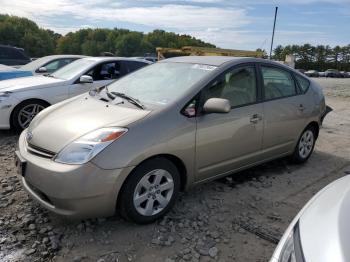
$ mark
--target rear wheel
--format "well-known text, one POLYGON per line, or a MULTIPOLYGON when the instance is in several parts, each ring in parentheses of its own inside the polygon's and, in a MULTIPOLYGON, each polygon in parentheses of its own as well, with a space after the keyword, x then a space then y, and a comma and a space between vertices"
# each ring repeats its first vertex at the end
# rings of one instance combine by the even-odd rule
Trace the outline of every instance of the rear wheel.
POLYGON ((129 176, 120 193, 120 213, 125 219, 133 221, 140 224, 150 223, 158 219, 168 212, 173 205, 177 197, 180 187, 180 175, 175 165, 170 161, 164 158, 154 158, 143 163, 134 170, 129 176))
POLYGON ((27 128, 34 117, 41 111, 47 107, 48 107, 48 104, 42 101, 38 100, 29 100, 23 102, 16 107, 13 112, 11 122, 14 129, 18 131, 22 131, 23 129, 27 128))
POLYGON ((300 137, 293 154, 292 157, 293 162, 298 163, 302 163, 308 160, 308 159, 311 155, 314 149, 316 138, 316 132, 314 128, 310 126, 303 131, 303 132, 300 137))

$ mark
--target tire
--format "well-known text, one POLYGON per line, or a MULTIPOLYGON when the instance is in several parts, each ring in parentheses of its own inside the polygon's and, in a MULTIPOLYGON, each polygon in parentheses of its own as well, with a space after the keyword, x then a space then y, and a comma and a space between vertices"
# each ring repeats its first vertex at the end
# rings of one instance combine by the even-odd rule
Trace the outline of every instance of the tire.
POLYGON ((12 127, 14 130, 19 132, 23 130, 28 127, 31 121, 38 113, 44 109, 49 106, 49 104, 43 101, 39 100, 28 100, 23 102, 16 106, 11 116, 11 123, 12 127))
POLYGON ((152 159, 146 161, 139 166, 129 175, 120 192, 118 205, 121 216, 127 220, 129 220, 139 224, 144 224, 151 223, 165 215, 169 211, 176 201, 180 188, 180 175, 176 166, 170 161, 161 157, 152 159))
POLYGON ((300 137, 293 153, 291 157, 292 162, 299 164, 306 162, 309 158, 313 152, 316 140, 316 130, 312 126, 308 126, 302 133, 300 137))

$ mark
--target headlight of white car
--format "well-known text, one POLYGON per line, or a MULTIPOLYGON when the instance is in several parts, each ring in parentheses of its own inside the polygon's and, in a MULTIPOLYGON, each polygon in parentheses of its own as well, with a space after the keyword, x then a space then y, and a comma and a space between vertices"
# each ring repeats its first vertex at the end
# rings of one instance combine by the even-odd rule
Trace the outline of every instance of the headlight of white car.
POLYGON ((297 223, 294 227, 289 233, 288 237, 284 240, 283 246, 279 255, 278 262, 304 262, 304 257, 301 245, 299 231, 299 223, 297 223))
POLYGON ((128 131, 128 128, 116 127, 106 127, 91 132, 79 138, 71 143, 61 150, 55 158, 55 161, 58 162, 68 164, 83 164, 89 161, 100 152, 114 141, 118 139, 128 131))
POLYGON ((9 98, 11 93, 9 92, 0 92, 0 102, 1 102, 9 98))

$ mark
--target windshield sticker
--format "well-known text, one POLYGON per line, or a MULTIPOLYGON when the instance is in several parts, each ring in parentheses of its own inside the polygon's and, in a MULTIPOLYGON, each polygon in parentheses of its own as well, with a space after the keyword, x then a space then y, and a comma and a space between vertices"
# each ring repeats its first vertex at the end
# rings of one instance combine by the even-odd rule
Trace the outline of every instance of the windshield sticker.
POLYGON ((217 68, 216 66, 207 65, 199 64, 194 64, 191 68, 193 69, 197 69, 202 70, 211 71, 217 68))

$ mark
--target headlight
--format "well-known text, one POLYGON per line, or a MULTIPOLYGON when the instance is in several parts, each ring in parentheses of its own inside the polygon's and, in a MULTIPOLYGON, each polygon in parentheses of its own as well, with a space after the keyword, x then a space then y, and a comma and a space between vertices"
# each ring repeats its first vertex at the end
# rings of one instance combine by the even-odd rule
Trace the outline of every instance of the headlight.
POLYGON ((300 240, 299 223, 297 223, 291 231, 283 244, 280 255, 279 254, 278 262, 304 262, 304 257, 302 249, 300 240))
POLYGON ((11 92, 0 92, 0 102, 4 101, 5 100, 10 97, 11 92))
POLYGON ((108 127, 96 130, 81 137, 68 145, 59 152, 55 159, 56 163, 57 162, 68 164, 83 164, 91 160, 95 156, 99 153, 110 144, 114 141, 118 139, 128 131, 128 129, 119 127, 108 127))

